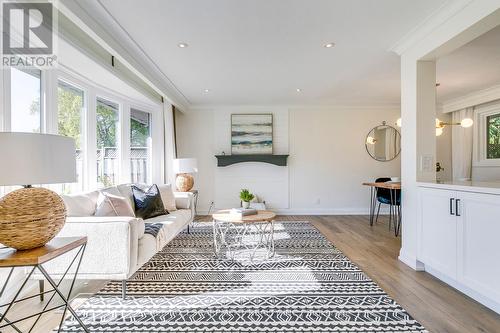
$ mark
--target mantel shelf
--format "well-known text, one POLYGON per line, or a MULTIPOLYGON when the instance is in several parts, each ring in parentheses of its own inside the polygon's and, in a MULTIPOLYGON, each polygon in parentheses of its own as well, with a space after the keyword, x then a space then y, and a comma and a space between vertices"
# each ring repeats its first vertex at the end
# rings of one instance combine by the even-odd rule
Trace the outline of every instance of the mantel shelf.
POLYGON ((260 162, 272 164, 279 166, 287 166, 287 159, 288 155, 254 154, 256 155, 214 155, 217 159, 217 167, 223 167, 238 163, 251 162, 260 162))

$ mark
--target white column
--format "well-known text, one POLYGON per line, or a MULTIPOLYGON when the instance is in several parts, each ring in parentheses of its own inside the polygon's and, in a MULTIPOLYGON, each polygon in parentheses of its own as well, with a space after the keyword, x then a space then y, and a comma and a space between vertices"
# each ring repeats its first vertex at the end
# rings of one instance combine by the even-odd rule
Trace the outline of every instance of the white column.
POLYGON ((401 103, 402 125, 402 141, 401 164, 403 186, 402 205, 402 246, 399 259, 411 267, 418 270, 424 269, 417 260, 417 244, 418 194, 417 181, 430 181, 435 180, 435 162, 436 158, 435 123, 436 108, 435 81, 435 61, 416 61, 412 58, 403 55, 401 59, 401 103))

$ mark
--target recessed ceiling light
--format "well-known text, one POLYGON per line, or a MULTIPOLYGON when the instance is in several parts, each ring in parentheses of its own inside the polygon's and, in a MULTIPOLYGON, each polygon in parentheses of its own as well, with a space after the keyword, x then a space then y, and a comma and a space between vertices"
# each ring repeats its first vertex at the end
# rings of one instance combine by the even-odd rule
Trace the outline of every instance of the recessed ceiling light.
POLYGON ((184 48, 188 47, 188 44, 183 42, 179 43, 178 44, 179 49, 180 48, 184 48))
POLYGON ((334 44, 336 43, 331 42, 327 43, 323 45, 325 48, 331 48, 336 45, 334 44))
POLYGON ((208 93, 211 91, 208 89, 204 89, 204 93, 208 93))
POLYGON ((300 93, 302 91, 299 87, 298 89, 297 87, 296 92, 300 93))

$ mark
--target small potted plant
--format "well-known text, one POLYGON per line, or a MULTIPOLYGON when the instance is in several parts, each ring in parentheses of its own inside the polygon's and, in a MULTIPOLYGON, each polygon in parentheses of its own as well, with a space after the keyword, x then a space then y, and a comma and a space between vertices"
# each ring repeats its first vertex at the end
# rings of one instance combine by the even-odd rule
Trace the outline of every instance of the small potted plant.
POLYGON ((250 201, 254 199, 255 196, 251 193, 250 193, 248 189, 242 189, 240 192, 240 200, 241 198, 243 208, 247 209, 250 205, 250 201))

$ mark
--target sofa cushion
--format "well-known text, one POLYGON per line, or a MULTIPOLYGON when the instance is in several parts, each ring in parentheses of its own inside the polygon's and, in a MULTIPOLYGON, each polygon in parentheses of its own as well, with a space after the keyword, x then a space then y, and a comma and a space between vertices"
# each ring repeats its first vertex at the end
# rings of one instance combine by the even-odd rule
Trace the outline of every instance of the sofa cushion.
POLYGON ((156 245, 156 251, 160 250, 170 241, 183 229, 186 227, 191 220, 191 211, 189 210, 182 209, 169 213, 171 214, 166 215, 162 215, 152 218, 144 220, 145 224, 163 224, 163 228, 159 231, 156 237, 150 234, 144 234, 144 240, 140 240, 145 243, 147 239, 155 239, 156 245))
POLYGON ((174 194, 171 184, 160 184, 158 186, 165 209, 169 211, 170 212, 177 210, 175 197, 174 194))
POLYGON ((87 193, 72 195, 61 195, 66 207, 67 212, 67 216, 71 217, 86 216, 90 216, 94 215, 96 208, 99 191, 94 191, 87 193))
POLYGON ((185 225, 191 220, 191 211, 187 209, 180 209, 173 212, 171 212, 167 215, 161 215, 153 218, 145 219, 145 223, 162 223, 168 225, 169 225, 173 222, 179 223, 185 225))
POLYGON ((122 184, 117 186, 117 188, 122 195, 123 196, 129 200, 130 205, 135 212, 135 206, 134 199, 132 191, 131 186, 134 185, 137 187, 146 191, 149 187, 148 185, 144 184, 122 184))
POLYGON ((193 194, 189 192, 176 192, 175 195, 176 205, 177 209, 190 209, 191 207, 192 198, 193 194))
POLYGON ((100 193, 99 196, 95 216, 126 216, 135 217, 135 214, 127 198, 122 196, 118 196, 108 193, 100 193))
POLYGON ((154 217, 165 214, 168 214, 164 207, 159 190, 157 185, 153 185, 146 191, 139 188, 132 184, 132 190, 134 198, 135 208, 135 212, 136 216, 141 218, 146 219, 154 217))

